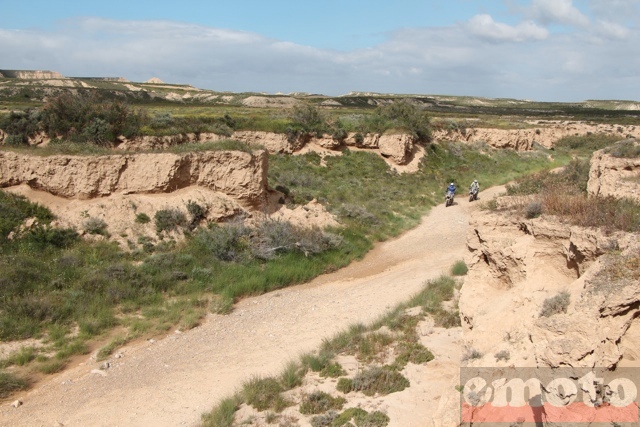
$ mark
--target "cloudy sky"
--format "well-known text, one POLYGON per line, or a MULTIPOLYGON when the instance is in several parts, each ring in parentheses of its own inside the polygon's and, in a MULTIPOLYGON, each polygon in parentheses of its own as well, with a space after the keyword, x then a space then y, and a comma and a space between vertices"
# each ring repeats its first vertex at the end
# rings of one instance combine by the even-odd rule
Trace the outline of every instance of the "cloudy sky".
POLYGON ((640 0, 219 0, 113 0, 97 2, 61 0, 0 0, 0 69, 36 69, 57 71, 67 76, 120 76, 136 82, 157 77, 168 83, 183 83, 217 91, 282 93, 303 92, 339 95, 354 91, 412 94, 462 95, 547 101, 579 101, 589 99, 619 99, 640 101, 640 0))

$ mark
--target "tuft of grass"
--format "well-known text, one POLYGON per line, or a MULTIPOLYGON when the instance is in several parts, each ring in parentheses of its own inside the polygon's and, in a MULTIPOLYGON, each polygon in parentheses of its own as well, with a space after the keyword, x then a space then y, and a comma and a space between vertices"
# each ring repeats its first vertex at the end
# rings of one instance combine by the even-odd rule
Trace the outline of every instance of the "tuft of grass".
POLYGON ((284 370, 280 376, 280 382, 285 390, 290 390, 296 387, 301 385, 304 377, 307 371, 305 366, 292 361, 287 364, 284 370))
POLYGON ((111 355, 115 350, 117 348, 122 346, 128 342, 127 338, 123 336, 117 336, 111 340, 108 344, 99 349, 96 358, 97 361, 101 361, 105 359, 111 355))
POLYGON ((252 406, 259 411, 263 411, 268 409, 272 409, 278 413, 288 406, 291 406, 292 403, 287 401, 281 394, 284 390, 284 388, 279 381, 273 378, 266 378, 254 377, 242 386, 242 395, 246 403, 252 406))
POLYGON ((341 376, 346 375, 345 371, 339 363, 335 362, 334 363, 330 363, 325 366, 320 372, 320 376, 323 377, 337 378, 341 376))
POLYGON ((6 372, 0 371, 0 398, 5 398, 9 396, 14 392, 27 389, 30 386, 27 380, 19 377, 14 374, 6 372))
POLYGON ((454 276, 462 276, 467 274, 468 270, 468 268, 464 260, 459 260, 455 262, 451 268, 451 274, 454 276))
POLYGON ((234 396, 224 399, 214 408, 209 412, 202 415, 202 427, 232 427, 234 419, 235 413, 239 407, 242 401, 241 397, 238 395, 234 395, 234 396))
POLYGON ((5 367, 13 365, 21 366, 25 366, 36 358, 38 351, 35 347, 31 346, 27 346, 19 348, 19 350, 13 353, 7 358, 0 362, 0 367, 5 367))
POLYGON ((42 362, 35 367, 40 372, 46 374, 53 374, 61 371, 65 368, 67 364, 67 360, 54 359, 50 359, 42 362))
POLYGON ((563 291, 553 297, 548 298, 543 301, 543 303, 540 314, 540 317, 549 317, 553 315, 562 313, 566 313, 568 306, 570 302, 570 295, 567 291, 563 291))
POLYGON ((424 364, 434 359, 435 357, 431 351, 418 342, 404 342, 399 345, 399 352, 392 366, 396 370, 400 371, 410 362, 414 364, 424 364))

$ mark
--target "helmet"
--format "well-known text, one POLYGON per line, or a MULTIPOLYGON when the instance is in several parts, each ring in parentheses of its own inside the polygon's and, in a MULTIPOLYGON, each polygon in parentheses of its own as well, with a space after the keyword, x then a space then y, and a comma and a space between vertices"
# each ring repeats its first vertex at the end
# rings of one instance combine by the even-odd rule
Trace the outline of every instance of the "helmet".
POLYGON ((472 181, 475 183, 477 183, 477 180, 472 181))
POLYGON ((451 181, 450 185, 454 185, 453 181, 452 183, 451 181))

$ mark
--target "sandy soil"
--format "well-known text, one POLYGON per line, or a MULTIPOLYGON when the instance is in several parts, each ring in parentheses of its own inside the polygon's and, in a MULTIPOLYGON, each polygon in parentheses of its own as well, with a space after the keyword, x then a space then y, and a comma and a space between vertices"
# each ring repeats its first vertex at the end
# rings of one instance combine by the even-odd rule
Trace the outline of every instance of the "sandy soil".
MULTIPOLYGON (((278 374, 288 361, 295 360, 300 354, 314 350, 327 338, 357 322, 368 323, 421 289, 427 280, 437 277, 465 255, 465 237, 470 212, 478 207, 478 202, 471 204, 461 194, 454 206, 445 209, 443 205, 436 206, 417 228, 392 241, 381 243, 362 260, 334 273, 322 276, 309 283, 246 299, 237 304, 232 314, 226 316, 210 315, 202 326, 186 332, 173 331, 161 340, 144 342, 122 348, 109 361, 110 367, 105 370, 98 369, 103 363, 90 358, 11 400, 20 399, 24 405, 14 409, 6 401, 0 408, 0 426, 196 426, 202 413, 211 409, 216 402, 234 392, 244 381, 255 375, 278 374)), ((417 418, 394 421, 389 426, 425 426, 424 419, 417 418)), ((438 406, 432 388, 425 384, 411 389, 429 391, 429 404, 438 406)), ((411 406, 426 404, 426 397, 413 396, 411 406)), ((490 189, 480 195, 487 200, 501 189, 490 189)), ((451 340, 443 343, 443 348, 453 345, 451 340)))

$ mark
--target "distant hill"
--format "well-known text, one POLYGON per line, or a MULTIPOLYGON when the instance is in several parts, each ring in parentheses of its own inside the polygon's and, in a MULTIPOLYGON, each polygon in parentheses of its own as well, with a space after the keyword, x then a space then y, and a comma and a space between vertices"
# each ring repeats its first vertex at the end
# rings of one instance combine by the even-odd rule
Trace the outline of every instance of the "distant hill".
POLYGON ((65 77, 61 74, 57 72, 53 71, 43 70, 0 70, 0 76, 5 78, 28 79, 64 79, 65 77))

